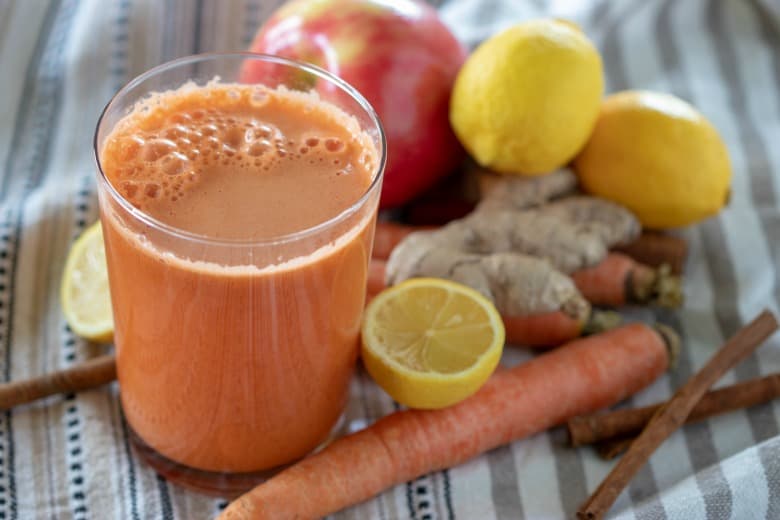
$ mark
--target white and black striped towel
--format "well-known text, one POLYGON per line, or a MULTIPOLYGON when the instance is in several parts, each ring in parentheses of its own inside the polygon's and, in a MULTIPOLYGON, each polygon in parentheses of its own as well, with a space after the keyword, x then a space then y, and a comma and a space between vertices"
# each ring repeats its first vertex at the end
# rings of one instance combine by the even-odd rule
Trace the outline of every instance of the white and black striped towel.
MULTIPOLYGON (((0 380, 25 378, 77 363, 102 351, 75 338, 65 327, 56 296, 64 258, 72 239, 97 216, 91 138, 100 109, 125 81, 150 67, 178 56, 200 52, 242 49, 279 0, 0 0, 0 380)), ((666 322, 684 334, 685 348, 678 369, 632 399, 631 406, 663 400, 709 357, 716 346, 767 305, 777 313, 780 297, 780 4, 777 0, 622 0, 449 0, 439 6, 444 19, 462 40, 472 46, 496 31, 521 20, 542 15, 564 16, 581 24, 603 53, 610 92, 631 87, 671 92, 694 103, 718 127, 729 146, 735 173, 731 206, 718 217, 683 233, 693 246, 687 269, 685 309, 678 312, 635 310, 633 317, 666 322)), ((131 449, 114 387, 51 399, 0 414, 0 519, 187 519, 212 517, 225 503, 176 488, 144 466, 131 449)), ((773 403, 688 426, 665 443, 617 501, 610 517, 624 519, 780 519, 780 405, 773 403)), ((611 468, 588 449, 565 448, 563 431, 556 429, 494 451, 461 466, 432 474, 388 491, 376 499, 333 516, 339 519, 555 519, 569 517, 611 468)), ((392 402, 362 373, 355 377, 347 417, 356 428, 395 409, 392 402)), ((780 370, 780 338, 776 337, 724 379, 724 384, 780 370)))

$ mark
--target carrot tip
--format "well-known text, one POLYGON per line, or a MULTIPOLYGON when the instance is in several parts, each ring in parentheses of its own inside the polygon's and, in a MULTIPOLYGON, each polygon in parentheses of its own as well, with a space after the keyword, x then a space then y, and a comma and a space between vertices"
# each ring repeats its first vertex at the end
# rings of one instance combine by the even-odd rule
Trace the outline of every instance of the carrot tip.
POLYGON ((569 317, 578 321, 586 323, 590 316, 593 314, 590 303, 579 294, 570 298, 561 305, 560 310, 569 317))
POLYGON ((682 278, 672 274, 671 265, 664 263, 656 269, 635 269, 630 279, 630 289, 631 299, 636 303, 656 305, 667 308, 679 308, 683 303, 682 278))
POLYGON ((667 264, 663 264, 658 268, 657 273, 654 290, 655 295, 654 300, 659 306, 671 308, 675 308, 679 307, 683 304, 684 298, 682 287, 682 281, 681 277, 673 275, 671 271, 671 267, 667 264))
POLYGON ((678 333, 672 328, 662 324, 655 323, 654 328, 660 335, 664 341, 667 349, 669 360, 668 365, 668 369, 671 370, 675 368, 678 360, 681 348, 681 339, 678 333))
POLYGON ((583 334, 588 335, 597 334, 618 327, 622 322, 622 317, 619 313, 612 311, 593 310, 590 315, 583 329, 583 334))

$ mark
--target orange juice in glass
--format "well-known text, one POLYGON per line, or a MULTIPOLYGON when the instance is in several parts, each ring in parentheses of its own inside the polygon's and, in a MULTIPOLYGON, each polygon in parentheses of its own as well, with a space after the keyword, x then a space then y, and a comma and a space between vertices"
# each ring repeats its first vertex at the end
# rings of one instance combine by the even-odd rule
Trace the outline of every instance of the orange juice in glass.
POLYGON ((107 104, 95 136, 100 204, 114 317, 121 404, 139 450, 161 473, 202 490, 231 494, 249 486, 266 472, 302 457, 326 440, 343 411, 355 362, 369 258, 385 160, 384 138, 379 121, 368 103, 349 85, 317 68, 267 55, 235 54, 192 56, 157 67, 130 82, 107 104), (263 73, 261 83, 241 83, 248 66, 263 73))

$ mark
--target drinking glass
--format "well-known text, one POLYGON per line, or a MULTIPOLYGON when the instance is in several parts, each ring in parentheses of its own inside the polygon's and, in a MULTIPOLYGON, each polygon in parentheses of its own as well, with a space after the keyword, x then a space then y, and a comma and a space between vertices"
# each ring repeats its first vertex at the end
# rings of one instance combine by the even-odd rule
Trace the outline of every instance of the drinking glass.
POLYGON ((385 161, 385 137, 375 111, 354 88, 320 68, 274 56, 237 53, 189 56, 161 65, 130 81, 108 104, 99 119, 94 141, 100 213, 105 244, 114 321, 121 404, 135 444, 142 456, 161 474, 201 491, 228 496, 241 492, 280 467, 297 460, 324 443, 332 433, 345 407, 358 349, 358 335, 365 294, 368 265, 385 161), (115 125, 153 94, 177 89, 189 81, 201 86, 210 82, 243 83, 250 69, 253 80, 269 87, 311 92, 355 119, 375 148, 377 160, 369 188, 342 213, 302 230, 259 240, 220 239, 173 227, 134 206, 108 178, 101 163, 103 146, 115 125))

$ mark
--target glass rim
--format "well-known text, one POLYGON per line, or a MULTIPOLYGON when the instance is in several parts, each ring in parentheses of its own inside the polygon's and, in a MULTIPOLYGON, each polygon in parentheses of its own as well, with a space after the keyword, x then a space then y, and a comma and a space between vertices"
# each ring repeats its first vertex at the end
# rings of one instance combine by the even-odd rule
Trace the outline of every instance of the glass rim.
POLYGON ((315 235, 344 221, 363 207, 368 199, 381 184, 387 160, 387 142, 384 129, 376 111, 360 92, 344 80, 322 68, 315 65, 274 55, 250 52, 212 52, 190 55, 174 59, 158 65, 131 79, 113 95, 101 112, 97 122, 93 138, 93 148, 95 164, 99 173, 98 180, 105 185, 110 196, 126 211, 134 218, 155 229, 182 239, 217 246, 262 246, 288 243, 315 235), (295 68, 314 75, 333 84, 346 93, 366 112, 378 133, 380 151, 376 172, 369 185, 357 200, 341 212, 325 220, 307 228, 292 232, 259 239, 240 239, 218 238, 193 232, 168 224, 133 206, 114 186, 106 176, 101 163, 98 139, 106 115, 125 94, 144 81, 169 69, 186 64, 215 60, 222 58, 238 58, 258 60, 295 68))

